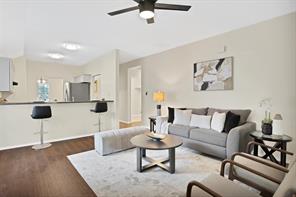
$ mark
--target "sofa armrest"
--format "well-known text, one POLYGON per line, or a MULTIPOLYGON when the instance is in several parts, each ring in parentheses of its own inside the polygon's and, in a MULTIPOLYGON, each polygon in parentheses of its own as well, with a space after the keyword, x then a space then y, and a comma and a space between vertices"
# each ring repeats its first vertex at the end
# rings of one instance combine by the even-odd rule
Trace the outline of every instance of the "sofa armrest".
POLYGON ((155 126, 156 132, 160 132, 162 127, 163 123, 167 123, 168 119, 168 117, 162 116, 157 116, 156 119, 156 125, 155 126))
POLYGON ((230 159, 233 153, 238 152, 245 152, 247 144, 251 141, 251 137, 249 136, 250 132, 255 131, 256 129, 256 123, 252 122, 248 122, 244 124, 234 128, 230 130, 230 131, 227 137, 226 150, 226 154, 228 159, 230 159))

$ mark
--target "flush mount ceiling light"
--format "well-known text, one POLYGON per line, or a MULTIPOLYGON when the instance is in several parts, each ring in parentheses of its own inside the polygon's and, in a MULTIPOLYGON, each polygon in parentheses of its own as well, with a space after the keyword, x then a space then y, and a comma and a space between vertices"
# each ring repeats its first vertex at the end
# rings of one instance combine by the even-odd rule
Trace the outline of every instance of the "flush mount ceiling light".
POLYGON ((158 0, 132 0, 137 3, 139 4, 136 6, 123 9, 108 13, 111 16, 113 16, 136 10, 139 10, 140 12, 140 17, 146 19, 147 23, 150 24, 154 23, 154 15, 155 15, 154 11, 155 9, 162 10, 182 11, 188 11, 191 7, 192 6, 185 5, 167 4, 161 3, 157 3, 158 0))
POLYGON ((63 59, 64 57, 64 55, 60 53, 48 53, 48 57, 52 58, 53 59, 60 60, 58 59, 63 59))
POLYGON ((82 46, 76 43, 75 43, 66 42, 62 44, 62 47, 68 50, 73 51, 79 50, 81 47, 82 46))

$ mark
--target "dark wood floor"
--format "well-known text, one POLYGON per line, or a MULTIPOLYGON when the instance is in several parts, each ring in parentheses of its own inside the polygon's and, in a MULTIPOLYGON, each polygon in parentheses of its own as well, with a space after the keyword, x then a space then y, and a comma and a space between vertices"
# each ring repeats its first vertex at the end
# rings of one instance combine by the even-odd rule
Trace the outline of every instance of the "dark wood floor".
POLYGON ((47 149, 37 151, 33 150, 29 147, 0 151, 0 196, 3 197, 79 197, 89 197, 96 196, 94 193, 65 156, 94 149, 93 137, 88 137, 72 140, 53 143, 53 146, 47 149))

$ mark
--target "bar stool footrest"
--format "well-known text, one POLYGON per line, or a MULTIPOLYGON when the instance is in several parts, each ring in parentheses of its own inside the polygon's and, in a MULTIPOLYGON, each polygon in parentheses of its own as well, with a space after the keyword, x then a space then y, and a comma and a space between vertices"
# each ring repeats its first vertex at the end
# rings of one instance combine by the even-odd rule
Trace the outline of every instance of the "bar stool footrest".
POLYGON ((45 144, 39 144, 32 146, 32 149, 37 150, 48 148, 53 144, 47 143, 43 143, 45 144))

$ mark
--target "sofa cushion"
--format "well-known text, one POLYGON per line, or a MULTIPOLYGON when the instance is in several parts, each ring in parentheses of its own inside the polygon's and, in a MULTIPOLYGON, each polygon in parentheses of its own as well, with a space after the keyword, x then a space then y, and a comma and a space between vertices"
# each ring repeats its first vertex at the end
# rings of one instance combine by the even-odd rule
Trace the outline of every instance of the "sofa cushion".
POLYGON ((188 138, 189 136, 189 132, 191 128, 192 130, 192 127, 183 125, 174 124, 170 124, 168 128, 168 133, 171 134, 179 136, 188 138))
POLYGON ((228 113, 226 112, 230 111, 235 114, 240 115, 240 120, 239 125, 241 125, 245 123, 246 123, 247 120, 251 112, 251 110, 247 109, 223 109, 209 108, 207 114, 207 115, 211 115, 211 116, 216 112, 224 113, 222 112, 228 113))
POLYGON ((207 112, 208 108, 187 108, 188 110, 192 110, 192 114, 201 115, 207 115, 207 112))
POLYGON ((211 144, 224 147, 226 146, 227 136, 227 134, 225 133, 220 133, 216 131, 210 129, 194 128, 190 130, 189 138, 191 139, 200 141, 211 144))

